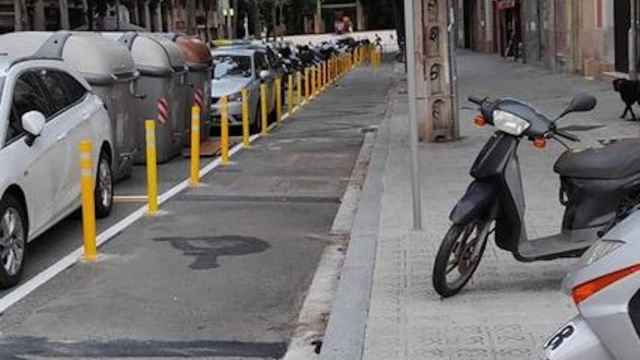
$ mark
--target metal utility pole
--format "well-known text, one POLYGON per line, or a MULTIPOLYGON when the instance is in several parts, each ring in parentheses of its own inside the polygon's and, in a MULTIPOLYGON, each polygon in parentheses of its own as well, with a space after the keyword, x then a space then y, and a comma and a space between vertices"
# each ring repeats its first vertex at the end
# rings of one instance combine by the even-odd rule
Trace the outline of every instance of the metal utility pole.
POLYGON ((421 184, 419 180, 420 172, 418 158, 418 130, 416 112, 417 108, 416 99, 416 67, 415 34, 414 9, 414 0, 404 0, 404 12, 406 35, 405 39, 407 66, 408 99, 409 101, 409 117, 408 122, 409 130, 411 169, 410 173, 411 179, 413 214, 413 230, 422 230, 421 184))
POLYGON ((636 39, 637 33, 637 20, 638 22, 637 5, 636 0, 630 0, 630 17, 629 40, 628 38, 629 46, 629 78, 632 80, 638 80, 637 63, 637 43, 636 39))
POLYGON ((450 81, 451 87, 450 92, 454 98, 453 105, 452 114, 454 121, 454 136, 456 139, 460 137, 459 114, 459 96, 457 84, 458 79, 457 74, 456 48, 457 40, 457 26, 455 12, 456 2, 450 0, 449 17, 449 25, 448 29, 449 37, 449 49, 448 56, 450 76, 451 82, 450 81))

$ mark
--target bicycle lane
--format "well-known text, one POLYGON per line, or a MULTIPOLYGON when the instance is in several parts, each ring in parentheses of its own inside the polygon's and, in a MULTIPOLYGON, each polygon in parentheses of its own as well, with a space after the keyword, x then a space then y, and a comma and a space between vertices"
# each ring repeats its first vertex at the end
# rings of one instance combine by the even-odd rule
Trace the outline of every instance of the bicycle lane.
POLYGON ((370 69, 358 69, 350 74, 336 87, 326 92, 266 138, 258 140, 250 150, 239 152, 230 166, 217 169, 203 179, 203 186, 186 190, 162 207, 166 214, 153 218, 142 218, 101 248, 102 260, 96 264, 76 263, 4 313, 0 327, 0 357, 18 359, 39 356, 100 358, 148 357, 233 358, 277 358, 284 354, 297 312, 316 267, 362 141, 362 128, 377 124, 382 118, 391 77, 381 73, 371 76, 370 69))

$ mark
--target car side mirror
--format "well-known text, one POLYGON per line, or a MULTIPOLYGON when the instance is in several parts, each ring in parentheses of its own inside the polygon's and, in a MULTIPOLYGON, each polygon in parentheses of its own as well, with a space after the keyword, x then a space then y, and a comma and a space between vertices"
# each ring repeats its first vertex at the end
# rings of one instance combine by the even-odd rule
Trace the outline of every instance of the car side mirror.
POLYGON ((591 111, 596 106, 597 102, 596 98, 589 94, 582 93, 575 96, 567 107, 561 114, 558 118, 560 118, 570 113, 577 112, 582 112, 591 111))
POLYGON ((38 111, 30 111, 22 115, 21 121, 23 129, 27 132, 27 145, 31 146, 35 140, 40 135, 44 128, 46 120, 44 114, 38 111))
POLYGON ((267 70, 262 70, 261 72, 260 70, 259 76, 261 80, 266 80, 271 76, 271 72, 267 70))

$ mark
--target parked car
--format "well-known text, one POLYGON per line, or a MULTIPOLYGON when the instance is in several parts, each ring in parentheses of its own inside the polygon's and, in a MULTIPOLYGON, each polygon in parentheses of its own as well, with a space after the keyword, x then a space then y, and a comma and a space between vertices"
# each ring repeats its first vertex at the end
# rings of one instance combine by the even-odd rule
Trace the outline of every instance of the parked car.
POLYGON ((251 131, 256 133, 261 129, 260 84, 265 82, 267 86, 267 110, 270 116, 275 115, 275 95, 273 91, 275 75, 267 59, 266 51, 258 47, 252 46, 234 46, 219 48, 212 51, 213 63, 211 93, 211 112, 214 126, 220 125, 220 117, 219 99, 223 96, 227 96, 229 113, 229 126, 242 126, 242 97, 241 90, 246 87, 249 97, 249 119, 251 131))
POLYGON ((9 53, 1 53, 0 58, 0 160, 2 167, 0 177, 0 287, 5 288, 14 285, 19 281, 27 255, 27 243, 43 233, 53 225, 80 207, 80 163, 79 142, 84 139, 91 140, 93 147, 94 173, 96 177, 94 193, 96 216, 106 217, 111 212, 113 192, 112 178, 113 158, 110 120, 103 103, 92 91, 88 83, 76 72, 60 61, 39 57, 17 57, 9 53))

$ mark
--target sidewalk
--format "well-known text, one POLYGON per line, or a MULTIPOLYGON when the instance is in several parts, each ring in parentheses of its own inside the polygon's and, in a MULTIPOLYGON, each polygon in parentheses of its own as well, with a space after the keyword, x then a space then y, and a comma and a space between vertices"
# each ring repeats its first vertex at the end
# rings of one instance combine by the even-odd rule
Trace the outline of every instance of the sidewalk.
MULTIPOLYGON (((458 142, 420 145, 420 154, 424 232, 411 232, 411 204, 406 93, 397 88, 392 99, 392 114, 382 125, 370 167, 379 171, 370 172, 362 197, 378 196, 378 203, 360 204, 349 250, 321 355, 321 360, 425 360, 538 359, 543 341, 558 327, 576 313, 571 301, 560 292, 560 282, 573 260, 525 264, 515 261, 510 254, 490 243, 478 270, 464 291, 454 298, 441 300, 431 286, 431 272, 437 247, 449 226, 448 214, 471 180, 468 171, 475 157, 491 133, 491 129, 477 129, 471 124, 475 111, 461 110, 461 138, 458 142), (353 287, 361 287, 362 291, 354 295, 353 287), (343 321, 345 317, 356 323, 343 321)), ((465 99, 470 95, 495 97, 510 96, 528 101, 550 115, 559 113, 574 93, 588 91, 599 99, 597 111, 573 115, 561 124, 605 124, 606 128, 578 134, 584 140, 579 146, 591 144, 601 138, 638 136, 638 124, 617 119, 623 108, 617 94, 612 91, 610 83, 590 81, 577 77, 550 73, 546 70, 504 61, 493 56, 460 51, 459 62, 460 105, 469 106, 465 99)), ((549 144, 542 152, 523 142, 519 152, 523 174, 527 208, 527 229, 530 237, 549 235, 559 231, 562 207, 558 202, 558 178, 551 167, 563 149, 558 144, 549 144)))
POLYGON ((289 119, 280 127, 234 156, 230 166, 217 168, 202 180, 202 186, 189 189, 160 207, 167 214, 139 220, 100 249, 102 260, 95 264, 78 263, 61 273, 5 312, 0 323, 0 359, 70 358, 151 359, 277 359, 284 355, 296 324, 300 307, 324 249, 332 241, 329 232, 363 141, 363 129, 377 125, 386 106, 386 97, 393 77, 382 73, 372 75, 371 68, 358 68, 289 119))

